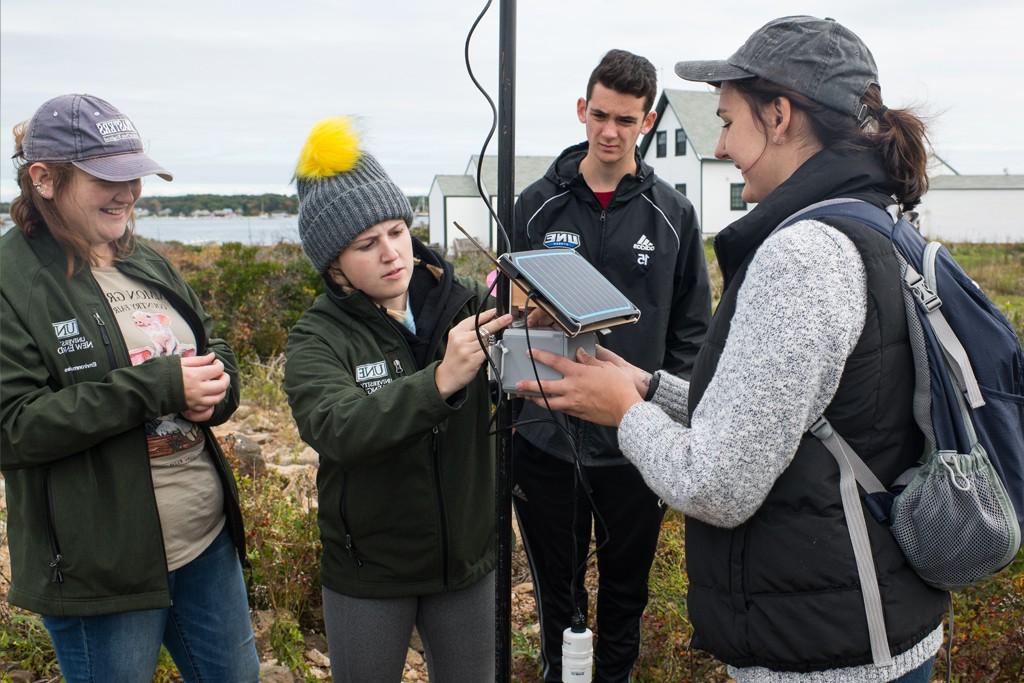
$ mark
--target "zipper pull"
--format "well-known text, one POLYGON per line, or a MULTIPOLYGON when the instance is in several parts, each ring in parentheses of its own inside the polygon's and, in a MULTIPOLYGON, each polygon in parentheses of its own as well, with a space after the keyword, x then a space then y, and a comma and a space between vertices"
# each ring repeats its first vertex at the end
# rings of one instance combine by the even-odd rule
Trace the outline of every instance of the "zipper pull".
POLYGON ((350 557, 355 561, 358 567, 362 567, 363 563, 361 559, 357 556, 352 540, 352 539, 350 534, 346 533, 345 538, 345 548, 350 557))
POLYGON ((109 338, 105 323, 99 314, 99 313, 94 311, 93 315, 96 322, 99 327, 103 340, 106 345, 110 345, 110 338, 109 338))
POLYGON ((62 554, 56 554, 53 560, 49 564, 51 571, 51 582, 62 584, 64 580, 63 574, 60 565, 62 561, 62 554))
POLYGON ((396 375, 400 375, 405 374, 401 364, 400 360, 394 358, 393 362, 395 369, 396 375))

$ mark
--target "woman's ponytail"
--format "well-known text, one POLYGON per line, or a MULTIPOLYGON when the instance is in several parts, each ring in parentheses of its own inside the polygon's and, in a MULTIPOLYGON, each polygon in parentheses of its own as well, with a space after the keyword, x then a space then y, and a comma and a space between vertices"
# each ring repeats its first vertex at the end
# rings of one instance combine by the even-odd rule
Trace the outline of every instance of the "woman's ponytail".
POLYGON ((824 106, 793 90, 760 78, 749 78, 730 82, 758 115, 762 128, 769 124, 763 119, 765 106, 777 97, 785 97, 806 115, 817 140, 824 148, 873 149, 877 152, 894 187, 893 193, 904 211, 917 206, 928 187, 927 169, 929 145, 924 121, 910 109, 889 109, 883 105, 879 86, 872 84, 862 98, 868 115, 863 124, 851 115, 824 106))
POLYGON ((880 89, 873 85, 868 90, 863 99, 864 103, 877 125, 869 125, 865 130, 865 134, 879 153, 889 176, 898 185, 897 198, 905 211, 914 208, 928 189, 927 167, 928 163, 928 142, 925 122, 909 109, 889 109, 882 104, 880 89))

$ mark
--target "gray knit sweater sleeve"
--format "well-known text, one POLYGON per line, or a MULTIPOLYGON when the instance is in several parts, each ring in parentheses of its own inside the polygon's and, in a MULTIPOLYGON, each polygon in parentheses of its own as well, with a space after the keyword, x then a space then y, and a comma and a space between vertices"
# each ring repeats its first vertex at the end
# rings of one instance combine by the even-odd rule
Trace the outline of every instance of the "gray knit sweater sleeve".
POLYGON ((620 450, 638 467, 649 487, 671 506, 708 524, 732 528, 744 522, 761 506, 775 482, 794 457, 802 435, 822 413, 835 394, 845 364, 863 329, 866 311, 866 275, 861 257, 849 237, 818 221, 802 221, 769 237, 756 252, 740 290, 727 341, 714 375, 687 427, 684 394, 689 385, 663 373, 652 402, 640 402, 627 411, 618 428, 620 450))
POLYGON ((658 384, 655 394, 651 399, 653 403, 684 426, 689 426, 688 403, 689 385, 688 381, 666 372, 658 371, 658 384))

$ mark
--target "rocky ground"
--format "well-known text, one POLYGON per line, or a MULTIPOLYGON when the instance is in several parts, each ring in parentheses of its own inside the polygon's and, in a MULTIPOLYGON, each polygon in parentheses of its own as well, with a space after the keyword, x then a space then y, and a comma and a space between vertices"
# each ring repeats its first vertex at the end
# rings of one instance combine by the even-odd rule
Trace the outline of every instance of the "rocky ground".
MULTIPOLYGON (((243 469, 254 475, 269 469, 289 479, 289 487, 304 490, 314 487, 317 457, 314 451, 301 443, 288 415, 285 420, 274 412, 243 404, 232 419, 214 430, 220 440, 232 448, 243 469)), ((518 550, 513 559, 512 629, 535 641, 539 629, 536 618, 533 588, 523 554, 518 550)), ((267 642, 274 615, 269 610, 253 612, 253 625, 261 658, 261 681, 268 683, 299 683, 303 680, 271 656, 267 642)), ((327 644, 323 634, 307 632, 303 634, 306 644, 305 657, 310 677, 318 680, 330 681, 330 666, 327 654, 327 644)), ((406 659, 403 682, 413 683, 428 680, 422 644, 414 631, 406 659)), ((0 600, 4 600, 0 618, 7 618, 5 598, 9 581, 9 555, 6 542, 6 515, 0 515, 0 600)), ((17 683, 27 683, 40 680, 30 672, 17 670, 4 662, 0 651, 0 679, 17 683)), ((529 662, 519 662, 517 668, 532 671, 534 667, 529 662)), ((0 486, 0 511, 5 508, 4 487, 0 486)), ((308 500, 315 506, 315 497, 297 496, 301 500, 308 500)), ((517 674, 516 680, 526 680, 517 674)))
MULTIPOLYGON (((256 475, 266 468, 287 477, 296 490, 315 488, 316 452, 301 442, 290 419, 284 420, 273 412, 243 404, 230 421, 214 429, 220 440, 230 443, 243 468, 256 475)), ((518 528, 514 525, 516 551, 513 556, 513 592, 511 601, 513 629, 535 639, 539 633, 530 574, 518 537, 518 528)), ((322 680, 330 680, 326 642, 322 634, 306 633, 306 657, 312 677, 322 680)), ((428 680, 422 644, 414 629, 406 660, 402 683, 428 680)), ((262 664, 261 680, 273 683, 288 683, 301 680, 275 660, 269 659, 262 664)), ((271 617, 269 613, 255 612, 254 629, 259 644, 265 640, 271 617)), ((521 662, 519 668, 532 671, 532 664, 521 662)), ((315 504, 315 498, 299 497, 315 504)), ((527 680, 516 675, 517 680, 527 680)))

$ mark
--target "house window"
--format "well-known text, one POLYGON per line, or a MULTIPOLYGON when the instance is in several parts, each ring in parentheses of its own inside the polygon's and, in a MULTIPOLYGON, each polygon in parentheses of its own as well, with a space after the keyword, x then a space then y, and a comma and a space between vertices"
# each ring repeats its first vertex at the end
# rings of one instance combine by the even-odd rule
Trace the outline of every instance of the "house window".
POLYGON ((679 183, 674 186, 677 191, 683 195, 686 196, 686 190, 687 186, 686 183, 679 183))
POLYGON ((743 211, 747 210, 747 203, 742 198, 742 194, 744 187, 744 183, 734 184, 730 184, 730 209, 734 211, 743 211))
POLYGON ((658 131, 656 134, 656 156, 659 158, 666 157, 667 153, 667 133, 664 131, 658 131))
POLYGON ((686 135, 684 129, 678 127, 675 131, 675 156, 681 156, 686 155, 687 141, 686 135))

